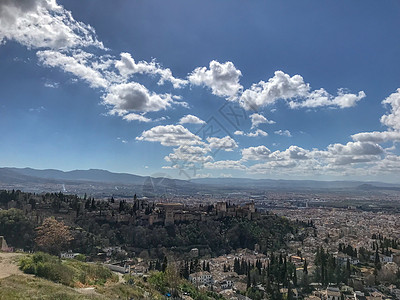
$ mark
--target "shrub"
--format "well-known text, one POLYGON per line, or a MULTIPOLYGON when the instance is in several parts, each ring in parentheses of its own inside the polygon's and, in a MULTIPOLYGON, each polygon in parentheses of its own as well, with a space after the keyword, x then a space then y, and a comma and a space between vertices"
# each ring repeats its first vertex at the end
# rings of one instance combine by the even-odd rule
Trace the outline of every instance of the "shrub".
POLYGON ((102 285, 109 279, 115 281, 119 278, 108 269, 99 264, 91 264, 85 263, 75 260, 68 260, 64 262, 57 257, 39 252, 32 255, 21 258, 19 264, 21 270, 26 273, 33 274, 40 277, 69 286, 74 286, 79 282, 86 284, 102 285))

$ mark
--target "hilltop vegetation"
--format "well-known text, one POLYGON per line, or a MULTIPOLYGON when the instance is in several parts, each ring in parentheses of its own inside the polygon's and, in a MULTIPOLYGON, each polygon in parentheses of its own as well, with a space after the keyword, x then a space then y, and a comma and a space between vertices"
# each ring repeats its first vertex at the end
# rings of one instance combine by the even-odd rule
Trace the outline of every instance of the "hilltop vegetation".
MULTIPOLYGON (((188 222, 178 222, 166 225, 158 223, 152 225, 143 223, 135 203, 117 202, 113 199, 102 201, 89 197, 80 198, 76 195, 66 195, 62 193, 54 193, 38 195, 16 191, 2 191, 0 195, 0 205, 13 208, 0 211, 0 235, 4 235, 11 246, 27 250, 42 249, 54 254, 67 250, 72 250, 95 258, 100 249, 110 246, 122 246, 129 254, 147 252, 146 257, 160 258, 164 256, 166 247, 177 254, 188 252, 191 247, 198 247, 203 254, 220 255, 239 248, 245 248, 254 249, 254 244, 259 244, 263 252, 278 249, 284 246, 285 238, 289 233, 299 237, 296 233, 304 225, 270 214, 259 216, 254 219, 248 217, 236 216, 217 218, 211 215, 203 220, 195 220, 188 222), (63 219, 68 228, 61 224, 51 239, 55 242, 46 248, 42 244, 47 240, 39 233, 48 231, 46 217, 54 216, 59 219, 63 219), (61 241, 58 237, 69 237, 68 229, 72 237, 61 241)), ((146 215, 150 214, 153 208, 149 205, 141 214, 146 215)))

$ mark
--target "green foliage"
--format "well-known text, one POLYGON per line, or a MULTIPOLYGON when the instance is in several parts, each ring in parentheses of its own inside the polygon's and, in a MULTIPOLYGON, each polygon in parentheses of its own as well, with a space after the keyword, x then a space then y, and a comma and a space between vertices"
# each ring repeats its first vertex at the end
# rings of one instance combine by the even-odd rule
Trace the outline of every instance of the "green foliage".
POLYGON ((31 249, 33 245, 33 224, 25 215, 21 210, 12 208, 8 210, 0 210, 0 235, 4 236, 8 244, 13 247, 31 249))
POLYGON ((173 248, 177 252, 186 252, 195 246, 210 249, 211 255, 221 255, 239 248, 246 248, 253 249, 256 243, 261 246, 262 251, 281 248, 284 243, 284 238, 287 233, 295 232, 293 224, 286 219, 272 215, 268 215, 258 220, 250 220, 246 218, 232 217, 216 220, 184 222, 166 227, 162 225, 146 226, 128 226, 122 223, 101 221, 101 223, 97 223, 95 219, 81 219, 77 220, 77 224, 87 232, 85 235, 75 237, 74 243, 76 251, 83 253, 89 253, 94 251, 96 244, 101 245, 108 244, 117 245, 121 244, 132 245, 138 248, 145 249, 154 249, 160 246, 163 247, 173 248))
POLYGON ((163 294, 167 293, 168 283, 164 272, 152 272, 148 279, 149 284, 151 284, 155 289, 163 294))
POLYGON ((32 255, 26 256, 20 259, 19 265, 21 270, 26 273, 35 275, 59 283, 70 286, 74 286, 78 283, 86 285, 103 285, 108 280, 117 280, 116 276, 108 269, 98 264, 91 264, 85 263, 75 260, 62 261, 57 257, 44 253, 39 252, 32 255))
MULTIPOLYGON (((18 275, 14 275, 1 279, 0 280, 0 299, 9 300, 31 299, 52 300, 95 300, 116 299, 111 297, 106 298, 102 295, 97 294, 89 295, 85 295, 73 289, 38 277, 18 275)), ((141 299, 140 297, 135 299, 141 299)))
POLYGON ((75 256, 75 259, 79 261, 84 262, 86 261, 86 256, 83 254, 79 254, 75 256))
POLYGON ((216 293, 211 291, 203 292, 197 289, 191 284, 186 281, 180 285, 180 289, 182 293, 186 293, 192 298, 195 300, 209 300, 213 299, 220 300, 226 299, 224 297, 216 293))
POLYGON ((347 260, 346 267, 340 265, 336 263, 336 260, 333 255, 324 250, 323 247, 317 247, 317 251, 316 253, 314 262, 316 267, 314 271, 314 280, 321 283, 326 286, 330 283, 334 282, 338 284, 343 283, 347 284, 347 281, 351 274, 351 268, 349 260, 347 260))

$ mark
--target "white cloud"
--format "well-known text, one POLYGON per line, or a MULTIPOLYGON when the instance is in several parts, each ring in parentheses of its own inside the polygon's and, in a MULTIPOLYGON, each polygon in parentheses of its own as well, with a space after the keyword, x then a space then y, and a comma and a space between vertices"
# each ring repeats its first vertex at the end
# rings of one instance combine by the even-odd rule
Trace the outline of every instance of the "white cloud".
POLYGON ((345 145, 339 144, 332 144, 328 146, 328 150, 331 154, 336 155, 379 155, 383 153, 384 151, 382 147, 374 143, 368 142, 349 142, 345 145))
POLYGON ((232 62, 219 63, 218 61, 212 60, 209 65, 209 70, 205 67, 200 67, 195 69, 188 77, 191 84, 196 85, 203 85, 207 87, 211 88, 213 94, 219 96, 233 98, 242 88, 239 81, 241 74, 240 70, 236 69, 236 68, 232 62))
POLYGON ((269 120, 262 115, 257 113, 252 113, 254 114, 250 115, 251 120, 252 124, 251 129, 258 127, 258 125, 265 123, 268 124, 274 124, 277 122, 270 120, 269 120))
POLYGON ((0 44, 6 40, 13 40, 29 48, 40 48, 63 49, 93 46, 100 48, 104 48, 102 43, 98 41, 94 30, 91 26, 75 20, 70 12, 66 10, 54 0, 22 0, 18 1, 8 0, 2 0, 0 3, 0 44))
POLYGON ((201 163, 210 162, 214 159, 209 155, 206 154, 210 151, 207 147, 202 147, 190 145, 184 145, 177 148, 173 149, 173 153, 171 153, 167 156, 164 159, 169 162, 178 163, 179 161, 188 162, 194 162, 201 163))
POLYGON ((64 71, 72 74, 88 82, 91 87, 96 88, 106 88, 109 84, 107 80, 103 76, 100 72, 94 69, 88 65, 88 59, 90 58, 91 54, 83 51, 79 51, 69 55, 57 51, 51 50, 46 50, 42 51, 38 51, 37 54, 40 62, 44 65, 50 67, 56 67, 60 68, 64 71))
POLYGON ((204 164, 204 168, 209 169, 229 169, 244 170, 247 168, 239 161, 228 160, 224 160, 222 161, 208 162, 204 164))
POLYGON ((381 119, 381 123, 396 130, 400 130, 400 88, 398 88, 396 92, 391 94, 391 95, 384 100, 383 99, 382 103, 390 106, 390 113, 382 116, 381 119))
POLYGON ((46 81, 44 84, 45 87, 47 88, 51 88, 55 89, 59 87, 60 84, 57 82, 46 81))
POLYGON ((310 87, 304 82, 303 78, 299 75, 290 76, 281 71, 276 71, 274 77, 270 78, 267 82, 261 81, 257 84, 253 84, 250 88, 244 91, 239 100, 240 104, 247 110, 256 110, 261 107, 275 103, 279 99, 288 100, 295 97, 305 97, 308 95, 310 87))
POLYGON ((164 69, 157 63, 153 59, 150 63, 145 61, 139 61, 137 64, 129 53, 120 53, 121 59, 115 62, 115 67, 119 70, 120 74, 124 76, 128 76, 134 74, 144 74, 159 75, 160 77, 159 84, 162 85, 166 80, 172 83, 174 88, 180 88, 187 84, 186 80, 175 78, 169 68, 164 69))
POLYGON ((294 145, 292 145, 284 151, 277 151, 273 152, 270 156, 271 159, 276 160, 306 160, 310 158, 310 151, 294 145))
POLYGON ((355 134, 351 136, 354 141, 366 142, 381 143, 389 141, 394 141, 399 142, 400 140, 400 132, 396 131, 389 131, 379 132, 375 131, 373 132, 364 132, 355 134))
POLYGON ((247 134, 246 135, 246 136, 251 137, 266 136, 268 136, 268 133, 260 129, 257 129, 255 132, 251 132, 247 134))
POLYGON ((213 149, 221 149, 227 151, 234 151, 232 150, 238 147, 238 145, 235 140, 228 136, 226 136, 222 138, 212 137, 208 137, 207 140, 208 144, 209 142, 209 147, 213 149))
POLYGON ((103 99, 103 103, 111 107, 115 110, 124 112, 135 111, 147 112, 163 110, 167 109, 174 102, 170 94, 156 94, 149 91, 143 85, 133 82, 128 83, 124 83, 111 86, 108 90, 108 94, 105 95, 103 99))
POLYGON ((278 135, 290 137, 292 137, 291 132, 288 130, 280 130, 273 132, 278 135))
POLYGON ((182 124, 188 123, 193 124, 205 124, 205 121, 202 120, 196 116, 189 114, 180 119, 179 123, 182 124))
POLYGON ((146 117, 143 115, 138 114, 134 113, 129 113, 124 115, 123 114, 123 119, 127 121, 134 121, 145 122, 145 123, 153 121, 151 119, 146 117))
POLYGON ((308 95, 304 101, 297 101, 293 100, 288 103, 291 108, 297 108, 301 107, 306 108, 313 108, 327 106, 337 107, 341 108, 345 108, 354 107, 357 102, 366 97, 366 94, 362 91, 359 92, 358 95, 349 93, 345 93, 342 89, 339 89, 337 97, 331 96, 328 92, 321 88, 312 92, 308 95))
POLYGON ((261 145, 261 146, 245 148, 241 150, 242 155, 242 159, 247 161, 248 160, 264 160, 268 159, 272 151, 265 146, 261 145))
POLYGON ((234 132, 234 135, 239 135, 240 136, 244 135, 244 132, 239 130, 238 130, 234 132))
POLYGON ((160 142, 164 146, 172 146, 191 145, 195 145, 204 144, 198 136, 192 133, 187 129, 181 125, 166 125, 164 126, 160 125, 143 132, 136 140, 143 141, 160 142))
POLYGON ((355 106, 357 102, 365 97, 365 93, 361 91, 357 94, 345 93, 344 89, 338 89, 338 96, 332 96, 322 88, 318 90, 310 91, 311 89, 309 84, 304 82, 303 77, 299 75, 290 76, 281 71, 276 71, 274 77, 270 78, 267 82, 261 81, 257 84, 253 84, 250 88, 245 90, 240 97, 239 102, 244 109, 249 110, 256 110, 262 107, 273 104, 279 100, 283 100, 288 101, 289 106, 292 108, 306 107, 311 108, 326 106, 333 107, 346 108, 355 106))

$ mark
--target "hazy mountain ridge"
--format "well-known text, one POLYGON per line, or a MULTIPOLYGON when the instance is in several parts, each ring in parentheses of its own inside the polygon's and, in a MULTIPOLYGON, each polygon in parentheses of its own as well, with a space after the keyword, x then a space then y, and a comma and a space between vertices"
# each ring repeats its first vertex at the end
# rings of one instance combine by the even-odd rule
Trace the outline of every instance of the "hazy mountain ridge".
POLYGON ((357 188, 362 185, 368 185, 377 188, 396 188, 400 187, 400 184, 394 184, 379 182, 348 181, 329 181, 307 180, 299 180, 267 179, 260 179, 238 178, 202 178, 191 180, 193 182, 210 185, 231 186, 242 186, 246 185, 249 187, 257 187, 263 186, 267 188, 273 188, 271 187, 282 188, 357 188))
POLYGON ((378 182, 344 181, 289 180, 258 179, 240 178, 209 178, 186 180, 174 179, 166 177, 157 177, 143 176, 125 173, 114 173, 106 170, 94 169, 84 170, 62 171, 54 169, 39 170, 31 168, 0 168, 0 188, 7 189, 17 188, 28 191, 43 192, 64 191, 77 193, 86 191, 106 195, 139 193, 140 194, 193 194, 199 192, 207 192, 216 191, 221 192, 255 190, 259 191, 275 189, 293 190, 334 189, 374 190, 385 189, 400 189, 400 185, 378 182))

